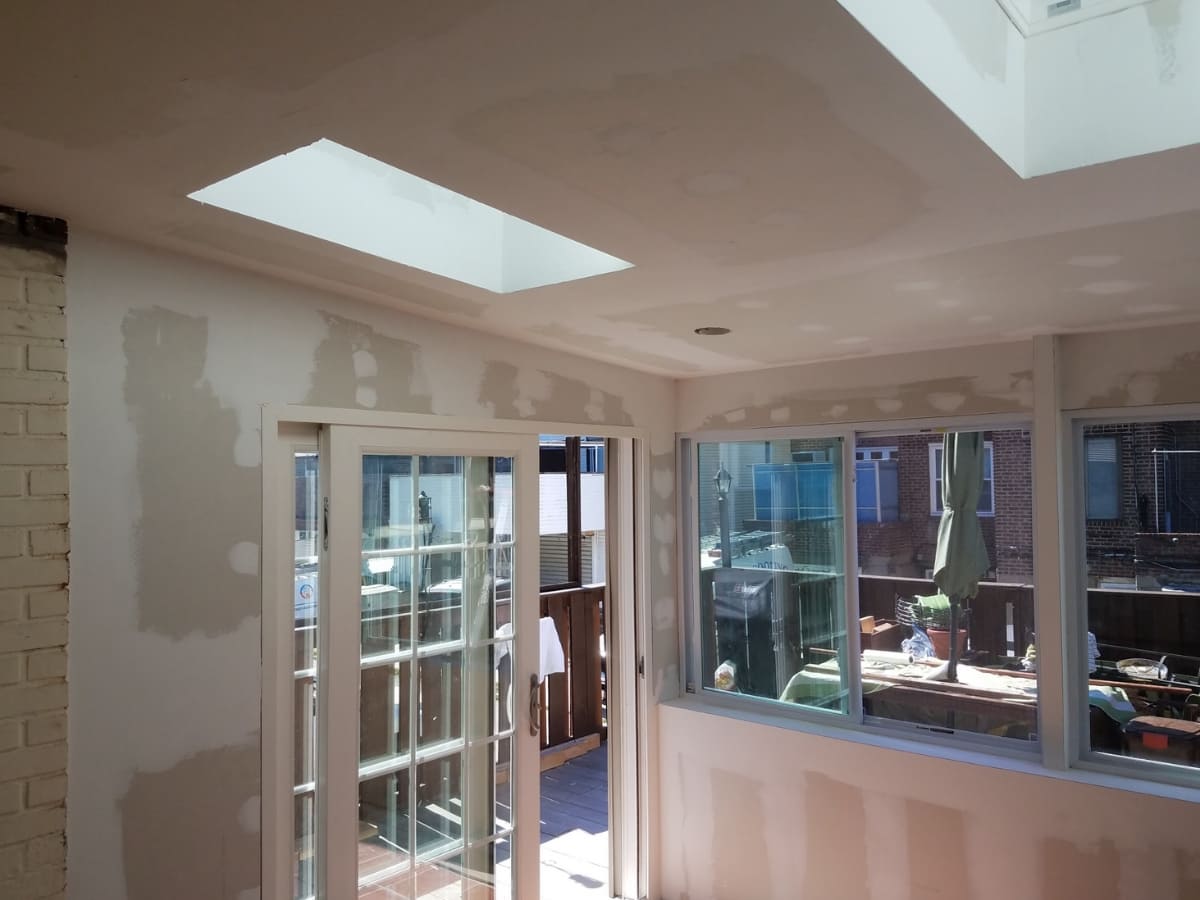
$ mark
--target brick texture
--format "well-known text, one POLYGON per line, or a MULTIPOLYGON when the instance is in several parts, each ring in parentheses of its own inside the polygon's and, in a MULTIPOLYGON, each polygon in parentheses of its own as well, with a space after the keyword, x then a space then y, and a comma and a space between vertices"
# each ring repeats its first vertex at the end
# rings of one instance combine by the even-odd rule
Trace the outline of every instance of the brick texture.
POLYGON ((0 558, 0 750, 0 896, 9 900, 33 900, 61 896, 65 888, 65 868, 68 563, 66 297, 64 278, 66 251, 66 223, 0 206, 0 558))

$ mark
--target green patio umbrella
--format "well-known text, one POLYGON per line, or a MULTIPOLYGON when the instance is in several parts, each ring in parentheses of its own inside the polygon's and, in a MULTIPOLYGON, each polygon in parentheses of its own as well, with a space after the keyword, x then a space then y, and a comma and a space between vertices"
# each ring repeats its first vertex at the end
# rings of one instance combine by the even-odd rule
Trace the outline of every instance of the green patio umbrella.
POLYGON ((950 657, 947 677, 951 682, 957 679, 958 648, 957 635, 961 602, 977 595, 979 579, 987 573, 990 563, 979 522, 977 508, 982 491, 984 471, 984 440, 981 432, 946 433, 943 448, 941 493, 943 512, 939 525, 933 579, 939 590, 950 599, 950 657))

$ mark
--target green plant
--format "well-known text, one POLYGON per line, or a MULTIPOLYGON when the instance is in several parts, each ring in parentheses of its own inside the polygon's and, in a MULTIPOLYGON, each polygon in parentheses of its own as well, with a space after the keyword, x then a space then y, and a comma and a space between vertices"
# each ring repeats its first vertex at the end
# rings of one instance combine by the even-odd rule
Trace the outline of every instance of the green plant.
MULTIPOLYGON (((912 608, 913 622, 926 630, 930 628, 942 630, 948 630, 950 626, 950 607, 948 598, 940 594, 936 594, 928 597, 915 596, 912 608)), ((960 626, 965 623, 960 615, 960 626)))

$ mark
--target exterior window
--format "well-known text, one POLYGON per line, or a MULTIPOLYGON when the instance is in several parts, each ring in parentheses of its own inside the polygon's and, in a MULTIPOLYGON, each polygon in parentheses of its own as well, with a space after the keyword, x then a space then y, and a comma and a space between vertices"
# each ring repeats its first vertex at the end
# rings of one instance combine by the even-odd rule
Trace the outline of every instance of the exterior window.
POLYGON ((696 560, 698 571, 701 687, 706 690, 743 695, 844 714, 848 711, 844 590, 845 584, 842 446, 841 438, 695 444, 699 474, 697 508, 700 543, 696 560), (811 462, 795 462, 796 454, 811 454, 811 462))
MULTIPOLYGON (((1029 431, 1022 429, 988 430, 983 457, 984 482, 978 522, 987 558, 975 596, 963 601, 957 629, 956 684, 947 683, 950 649, 950 605, 930 576, 935 568, 939 521, 926 515, 925 503, 940 495, 944 436, 921 432, 895 436, 897 446, 888 461, 857 462, 861 503, 864 466, 890 466, 900 479, 896 514, 884 522, 859 514, 857 527, 859 615, 862 619, 863 714, 867 720, 958 734, 994 736, 1028 743, 1037 737, 1036 653, 1026 652, 1034 641, 1032 447, 1029 431), (927 637, 933 652, 932 661, 908 661, 927 637)), ((866 455, 872 448, 860 446, 858 452, 866 455)))
POLYGON ((691 661, 691 691, 756 698, 805 715, 828 712, 870 725, 1027 747, 1037 746, 1039 705, 1034 621, 1032 448, 1029 430, 1017 427, 980 432, 979 482, 965 489, 969 502, 988 511, 969 520, 979 529, 986 554, 972 558, 978 587, 965 596, 943 597, 931 576, 937 564, 939 522, 928 515, 931 493, 940 486, 944 436, 925 432, 855 436, 855 511, 846 508, 842 437, 784 436, 768 440, 686 441, 687 452, 695 454, 694 512, 699 540, 690 607, 698 640, 691 661), (860 656, 852 659, 846 624, 858 619, 860 656), (857 528, 857 560, 844 559, 847 527, 857 528), (847 578, 854 572, 857 606, 847 607, 847 578), (982 488, 987 502, 976 502, 971 495, 982 488), (955 612, 955 641, 949 633, 952 608, 955 612), (932 477, 930 460, 938 461, 937 479, 932 477))
POLYGON ((1077 463, 1086 473, 1086 493, 1075 513, 1083 529, 1086 634, 1076 636, 1088 668, 1087 679, 1078 686, 1077 697, 1085 691, 1092 709, 1103 708, 1104 716, 1093 715, 1086 739, 1091 753, 1100 757, 1133 757, 1166 765, 1200 768, 1200 735, 1195 724, 1200 715, 1200 631, 1194 626, 1200 611, 1200 421, 1157 420, 1080 424, 1077 463), (1135 498, 1136 502, 1118 503, 1121 494, 1135 498))
POLYGON ((605 444, 602 438, 557 435, 542 435, 540 441, 540 470, 541 582, 543 590, 562 589, 604 583, 607 567, 605 520, 605 444))
MULTIPOLYGON (((940 516, 943 511, 941 496, 942 448, 940 437, 936 443, 931 443, 929 447, 929 491, 931 515, 940 516)), ((984 463, 984 481, 977 511, 980 516, 993 516, 995 512, 995 497, 993 475, 993 447, 990 441, 985 444, 984 463)))
POLYGON ((1085 438, 1086 472, 1086 514, 1088 520, 1117 520, 1120 516, 1120 469, 1118 437, 1097 435, 1085 438))

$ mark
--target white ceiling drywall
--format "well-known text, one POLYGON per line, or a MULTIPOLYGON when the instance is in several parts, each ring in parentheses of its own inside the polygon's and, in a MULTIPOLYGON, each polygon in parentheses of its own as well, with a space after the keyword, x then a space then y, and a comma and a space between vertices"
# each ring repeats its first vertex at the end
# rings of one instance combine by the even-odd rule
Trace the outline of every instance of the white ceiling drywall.
MULTIPOLYGON (((796 362, 1008 340, 1034 334, 1200 319, 1200 255, 1193 250, 1200 221, 1200 149, 1190 147, 1022 180, 835 1, 569 4, 547 0, 443 0, 437 3, 277 4, 65 0, 52 4, 6 4, 0 26, 12 36, 0 85, 0 200, 128 238, 339 291, 455 323, 675 376, 752 369, 796 362), (190 201, 186 194, 323 137, 633 264, 626 271, 500 295, 190 201), (733 328, 726 338, 699 338, 692 330, 709 324, 733 328)), ((1156 0, 1190 10, 1191 0, 1156 0)))

